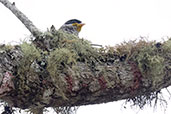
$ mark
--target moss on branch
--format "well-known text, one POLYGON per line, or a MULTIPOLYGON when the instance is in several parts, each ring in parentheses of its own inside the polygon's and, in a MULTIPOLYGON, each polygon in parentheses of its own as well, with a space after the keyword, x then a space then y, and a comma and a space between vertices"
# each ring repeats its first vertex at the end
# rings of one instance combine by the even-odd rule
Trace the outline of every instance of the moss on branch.
MULTIPOLYGON (((162 86, 163 82, 168 79, 169 69, 171 69, 170 59, 171 51, 171 39, 162 43, 152 42, 147 42, 143 39, 139 41, 131 41, 123 43, 114 47, 93 48, 90 41, 76 37, 76 36, 67 34, 60 31, 53 31, 49 30, 37 38, 30 43, 24 42, 19 46, 22 52, 22 57, 17 67, 17 73, 14 80, 15 90, 10 93, 10 96, 14 97, 18 101, 15 102, 10 98, 14 103, 13 105, 23 109, 30 108, 32 109, 52 106, 55 107, 65 107, 77 106, 87 104, 93 104, 119 100, 122 99, 131 99, 136 104, 142 106, 147 103, 144 99, 148 98, 145 100, 149 101, 150 96, 161 90, 161 88, 169 86, 169 84, 162 86), (113 96, 106 98, 105 95, 110 95, 112 91, 113 96), (87 95, 82 98, 83 94, 87 95), (26 102, 23 106, 22 102, 26 102), (141 100, 143 96, 143 103, 141 100)), ((5 46, 0 50, 4 51, 11 50, 10 46, 5 46)))

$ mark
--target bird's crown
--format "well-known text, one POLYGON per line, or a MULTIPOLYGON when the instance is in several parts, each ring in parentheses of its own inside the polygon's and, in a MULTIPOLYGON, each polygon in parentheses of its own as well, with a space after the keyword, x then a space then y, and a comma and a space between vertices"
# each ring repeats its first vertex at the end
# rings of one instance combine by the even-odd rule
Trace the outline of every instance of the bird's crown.
POLYGON ((79 20, 75 19, 70 19, 72 20, 68 20, 65 24, 69 24, 78 23, 78 24, 83 23, 79 20))

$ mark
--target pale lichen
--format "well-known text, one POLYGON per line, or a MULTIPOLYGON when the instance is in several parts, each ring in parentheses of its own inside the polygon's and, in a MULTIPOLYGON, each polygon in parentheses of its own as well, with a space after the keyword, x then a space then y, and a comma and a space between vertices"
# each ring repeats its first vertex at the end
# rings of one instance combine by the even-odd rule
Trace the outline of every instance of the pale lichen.
MULTIPOLYGON (((52 31, 54 32, 47 31, 39 37, 39 39, 33 43, 29 43, 23 42, 20 46, 23 53, 23 57, 17 67, 17 73, 15 86, 19 88, 16 89, 18 90, 16 94, 24 99, 29 102, 28 104, 24 103, 28 106, 32 105, 33 111, 35 106, 30 103, 39 104, 43 107, 39 101, 44 100, 46 104, 50 103, 45 99, 50 99, 49 96, 53 94, 55 96, 62 98, 67 101, 69 96, 75 95, 76 92, 81 88, 88 88, 89 92, 99 91, 100 89, 105 90, 113 88, 125 87, 130 92, 131 85, 134 77, 143 75, 139 79, 138 83, 142 82, 141 78, 143 78, 151 81, 150 85, 154 87, 163 80, 164 76, 165 59, 163 55, 165 52, 169 52, 171 49, 171 41, 164 42, 161 47, 156 47, 154 42, 147 42, 144 40, 140 40, 139 42, 133 41, 126 42, 120 45, 113 47, 109 47, 97 49, 92 47, 90 42, 84 39, 81 39, 76 36, 67 34, 60 31, 52 31), (131 78, 124 76, 132 71, 133 76, 131 78), (129 62, 133 63, 135 69, 131 68, 131 64, 129 62), (139 75, 134 75, 138 71, 139 75), (49 88, 46 86, 49 84, 49 88), (50 88, 56 88, 54 89, 48 89, 50 88), (87 78, 88 82, 85 81, 87 78), (43 85, 38 85, 41 83, 43 85), (130 78, 130 80, 126 79, 130 78)), ((149 100, 154 99, 151 97, 156 97, 153 93, 148 92, 136 97, 132 98, 133 102, 137 105, 143 106, 149 100)), ((64 107, 56 107, 55 110, 62 110, 66 111, 64 107)), ((124 93, 123 88, 121 93, 124 93)), ((5 49, 3 47, 0 51, 5 49)), ((169 55, 165 55, 169 57, 169 55)))
POLYGON ((144 78, 148 78, 149 80, 153 81, 153 86, 154 86, 158 83, 162 81, 164 77, 164 58, 158 54, 160 53, 157 52, 157 48, 154 46, 149 46, 145 47, 141 49, 140 50, 139 54, 136 56, 136 60, 138 64, 138 66, 144 78))

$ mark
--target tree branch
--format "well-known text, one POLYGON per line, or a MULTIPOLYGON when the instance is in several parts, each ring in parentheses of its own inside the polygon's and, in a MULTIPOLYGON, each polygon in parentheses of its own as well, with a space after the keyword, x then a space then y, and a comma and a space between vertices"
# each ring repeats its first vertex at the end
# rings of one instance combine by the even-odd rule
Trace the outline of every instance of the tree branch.
POLYGON ((163 88, 165 88, 171 85, 171 47, 170 49, 171 41, 170 39, 162 44, 160 43, 140 41, 137 43, 131 42, 115 47, 111 47, 98 49, 91 47, 90 43, 82 39, 80 39, 72 35, 65 34, 59 31, 47 32, 40 40, 37 47, 45 46, 42 48, 38 49, 32 44, 23 43, 22 45, 8 49, 8 45, 2 48, 2 53, 0 53, 0 75, 1 79, 0 98, 9 103, 13 107, 17 107, 23 109, 34 108, 40 109, 44 107, 65 107, 86 105, 103 103, 125 99, 133 99, 134 103, 139 103, 138 105, 142 106, 146 100, 151 100, 157 97, 157 93, 163 88), (44 51, 40 49, 46 49, 44 51))
POLYGON ((0 2, 14 14, 25 26, 31 33, 33 36, 38 37, 41 33, 38 29, 25 15, 20 11, 16 8, 15 4, 11 4, 8 0, 0 0, 0 2))
POLYGON ((60 31, 52 30, 46 32, 42 34, 25 15, 16 8, 15 5, 6 0, 0 0, 5 6, 13 12, 34 36, 37 37, 32 43, 33 44, 24 43, 19 46, 10 46, 0 45, 0 98, 6 102, 12 107, 17 107, 23 109, 31 109, 35 114, 42 113, 44 107, 53 107, 60 111, 65 106, 67 110, 73 106, 77 106, 103 103, 125 99, 132 99, 134 103, 139 105, 141 107, 153 99, 157 99, 157 95, 162 88, 165 88, 171 85, 171 39, 163 43, 148 42, 141 40, 137 43, 131 41, 115 47, 99 48, 101 49, 93 48, 89 42, 83 39, 79 39, 78 37, 64 33, 60 31))

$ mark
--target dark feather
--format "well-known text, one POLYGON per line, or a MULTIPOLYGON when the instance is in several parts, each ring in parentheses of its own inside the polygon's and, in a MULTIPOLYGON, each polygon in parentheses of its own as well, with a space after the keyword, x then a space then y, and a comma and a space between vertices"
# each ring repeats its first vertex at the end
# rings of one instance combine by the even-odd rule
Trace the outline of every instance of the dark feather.
POLYGON ((65 24, 69 24, 78 23, 80 23, 78 24, 83 23, 79 20, 75 19, 70 19, 72 20, 68 20, 65 24))

